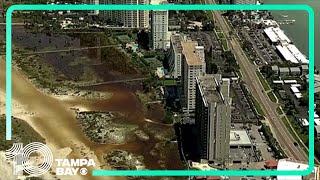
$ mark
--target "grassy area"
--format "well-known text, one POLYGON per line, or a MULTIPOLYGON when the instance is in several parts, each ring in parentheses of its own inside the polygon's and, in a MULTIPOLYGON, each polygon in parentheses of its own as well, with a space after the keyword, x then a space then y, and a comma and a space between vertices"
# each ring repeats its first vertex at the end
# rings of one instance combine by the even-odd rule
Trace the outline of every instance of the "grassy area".
POLYGON ((268 143, 268 144, 271 148, 274 153, 275 157, 278 159, 284 158, 286 157, 284 152, 281 148, 279 144, 275 138, 274 137, 271 131, 270 127, 265 124, 262 124, 261 131, 262 133, 263 131, 264 136, 265 136, 268 143))
POLYGON ((263 86, 264 90, 267 91, 271 89, 268 83, 267 82, 264 78, 262 74, 258 71, 256 71, 256 73, 260 81, 263 86))
POLYGON ((277 107, 276 110, 279 115, 282 115, 283 113, 283 111, 279 108, 281 107, 277 107))
POLYGON ((289 117, 289 122, 286 117, 282 117, 281 120, 282 120, 289 131, 290 133, 294 138, 299 145, 300 146, 304 149, 304 151, 308 153, 308 151, 300 141, 300 138, 303 142, 307 142, 308 140, 308 135, 304 134, 302 134, 301 128, 298 124, 293 118, 294 117, 289 117), (296 134, 297 132, 297 136, 296 134))
POLYGON ((12 141, 4 141, 5 137, 5 115, 0 115, 0 140, 1 138, 0 145, 0 150, 6 150, 11 148, 13 143, 16 142, 22 143, 25 145, 32 142, 38 142, 45 143, 45 140, 28 124, 24 121, 13 117, 12 120, 12 141))
POLYGON ((225 37, 223 33, 219 31, 216 31, 219 38, 220 39, 225 39, 225 37))
POLYGON ((175 86, 177 84, 176 81, 177 80, 171 79, 166 79, 162 81, 162 84, 165 86, 175 86))
POLYGON ((116 36, 119 40, 120 41, 123 43, 127 43, 135 41, 127 35, 118 35, 116 36))
POLYGON ((264 116, 265 116, 265 115, 258 101, 253 97, 252 96, 252 100, 254 104, 256 110, 259 115, 264 116))
POLYGON ((223 32, 219 31, 221 30, 216 27, 215 31, 224 49, 228 49, 228 45, 225 35, 224 36, 223 32))
POLYGON ((267 93, 270 100, 275 103, 277 102, 277 100, 273 92, 272 91, 268 93, 267 93))
POLYGON ((227 50, 228 48, 228 44, 226 40, 227 39, 221 39, 222 43, 223 49, 227 50))

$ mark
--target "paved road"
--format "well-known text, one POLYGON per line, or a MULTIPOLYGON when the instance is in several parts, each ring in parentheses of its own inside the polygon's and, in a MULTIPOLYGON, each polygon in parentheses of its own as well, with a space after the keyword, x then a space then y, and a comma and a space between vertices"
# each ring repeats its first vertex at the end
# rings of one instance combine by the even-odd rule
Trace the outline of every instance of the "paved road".
MULTIPOLYGON (((231 50, 238 62, 243 76, 243 79, 248 87, 250 91, 256 98, 260 104, 262 108, 265 113, 266 117, 271 125, 277 139, 280 145, 288 157, 300 161, 308 162, 308 156, 300 146, 294 146, 295 139, 290 133, 281 119, 277 114, 276 109, 279 105, 270 101, 267 94, 264 92, 263 87, 257 76, 255 71, 258 67, 252 64, 245 54, 239 42, 238 37, 232 37, 228 40, 231 50)), ((229 34, 232 30, 229 25, 226 21, 222 16, 219 11, 211 11, 212 14, 217 24, 225 34, 229 34)), ((214 0, 205 0, 206 4, 215 4, 214 0)))

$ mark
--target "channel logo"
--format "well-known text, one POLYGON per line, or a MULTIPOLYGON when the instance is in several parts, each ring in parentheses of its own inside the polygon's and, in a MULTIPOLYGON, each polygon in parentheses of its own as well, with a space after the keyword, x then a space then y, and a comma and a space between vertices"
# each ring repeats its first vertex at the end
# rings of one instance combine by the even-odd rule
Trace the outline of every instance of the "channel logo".
POLYGON ((50 149, 45 144, 38 142, 32 142, 23 147, 23 143, 14 143, 12 147, 8 150, 6 150, 5 154, 6 160, 14 161, 13 162, 13 175, 23 175, 23 172, 33 176, 39 176, 44 174, 49 171, 52 166, 53 160, 53 155, 50 149), (33 153, 40 154, 43 158, 42 163, 38 165, 34 165, 34 164, 30 158, 33 153))

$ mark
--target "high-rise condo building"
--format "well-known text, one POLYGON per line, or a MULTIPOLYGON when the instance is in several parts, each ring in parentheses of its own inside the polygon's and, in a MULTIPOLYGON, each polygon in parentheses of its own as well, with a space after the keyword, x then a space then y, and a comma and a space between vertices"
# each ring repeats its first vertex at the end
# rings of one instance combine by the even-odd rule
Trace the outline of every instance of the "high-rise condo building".
MULTIPOLYGON (((89 4, 94 5, 99 5, 99 0, 89 0, 89 4)), ((89 15, 98 15, 99 14, 99 10, 92 10, 94 11, 89 11, 89 15)))
POLYGON ((172 77, 176 79, 180 78, 182 73, 181 74, 182 68, 182 47, 181 43, 185 40, 184 39, 183 35, 179 34, 175 34, 170 36, 170 49, 168 50, 169 54, 168 63, 169 61, 169 72, 172 77))
MULTIPOLYGON (((169 13, 168 15, 168 10, 152 10, 151 13, 151 32, 152 44, 152 48, 153 50, 160 49, 167 49, 168 37, 168 19, 169 13)), ((167 4, 167 1, 165 0, 151 0, 151 3, 149 4, 156 5, 163 4, 167 4)))
POLYGON ((230 137, 231 115, 231 103, 232 101, 229 95, 230 91, 230 79, 223 79, 220 74, 205 74, 207 75, 200 76, 196 78, 196 96, 195 119, 196 123, 200 133, 199 139, 200 143, 200 151, 201 159, 208 161, 211 163, 224 165, 229 162, 230 144, 230 137))
MULTIPOLYGON (((114 22, 121 24, 125 27, 134 28, 148 28, 149 26, 149 11, 129 10, 116 10, 114 11, 103 11, 103 16, 108 19, 109 19, 114 22)), ((104 4, 111 4, 126 5, 124 4, 133 5, 144 5, 149 4, 149 0, 102 0, 100 1, 104 4)))
POLYGON ((198 46, 198 43, 195 41, 186 41, 181 43, 182 47, 182 75, 183 95, 182 99, 181 97, 184 116, 183 123, 187 123, 194 124, 194 118, 195 100, 196 78, 198 76, 204 73, 205 73, 206 68, 204 48, 203 46, 198 46))

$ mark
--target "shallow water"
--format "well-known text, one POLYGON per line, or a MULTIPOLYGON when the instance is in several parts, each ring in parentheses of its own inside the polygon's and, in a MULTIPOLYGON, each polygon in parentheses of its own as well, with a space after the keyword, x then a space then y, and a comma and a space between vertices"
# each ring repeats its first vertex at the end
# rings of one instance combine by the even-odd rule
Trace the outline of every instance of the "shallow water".
MULTIPOLYGON (((38 116, 32 120, 35 130, 39 132, 48 142, 60 147, 72 146, 71 140, 81 142, 94 151, 99 159, 104 153, 114 149, 118 149, 127 150, 133 153, 144 156, 147 168, 154 169, 161 169, 157 163, 159 157, 150 156, 150 152, 155 144, 160 141, 151 136, 150 140, 146 142, 138 140, 122 145, 112 145, 106 144, 104 145, 92 143, 83 133, 77 123, 74 112, 68 108, 72 106, 86 106, 89 110, 102 111, 114 111, 126 114, 128 116, 127 121, 131 123, 136 124, 142 129, 146 123, 142 105, 139 101, 134 92, 142 88, 140 83, 121 83, 97 86, 85 87, 87 89, 112 93, 112 97, 107 100, 87 100, 76 98, 73 100, 67 100, 61 101, 43 94, 39 91, 26 79, 17 71, 13 69, 12 78, 13 82, 12 87, 13 90, 12 95, 14 99, 27 106, 29 111, 36 112, 38 116)), ((64 35, 47 37, 47 35, 34 35, 20 30, 13 30, 13 43, 21 48, 33 48, 37 51, 41 51, 54 48, 64 48, 65 44, 64 38, 70 41, 66 44, 70 47, 80 47, 81 42, 77 39, 73 39, 69 38, 64 35), (43 39, 39 42, 38 38, 43 39), (51 38, 51 43, 48 42, 51 38)), ((74 61, 76 58, 85 57, 89 59, 88 66, 98 62, 94 57, 89 57, 87 51, 76 51, 72 53, 62 55, 58 53, 51 53, 40 56, 42 60, 63 72, 68 77, 72 77, 77 75, 85 65, 74 66, 70 67, 70 62, 74 61)), ((93 69, 100 75, 103 80, 111 80, 127 78, 131 75, 124 75, 117 72, 111 72, 101 64, 93 69)), ((173 152, 167 155, 166 164, 168 169, 178 169, 182 168, 177 152, 173 152)), ((5 74, 1 72, 0 82, 4 82, 5 74)), ((157 125, 163 128, 174 128, 166 126, 157 125)), ((5 89, 4 84, 1 84, 1 90, 5 89)), ((156 111, 154 114, 159 115, 156 111)))

